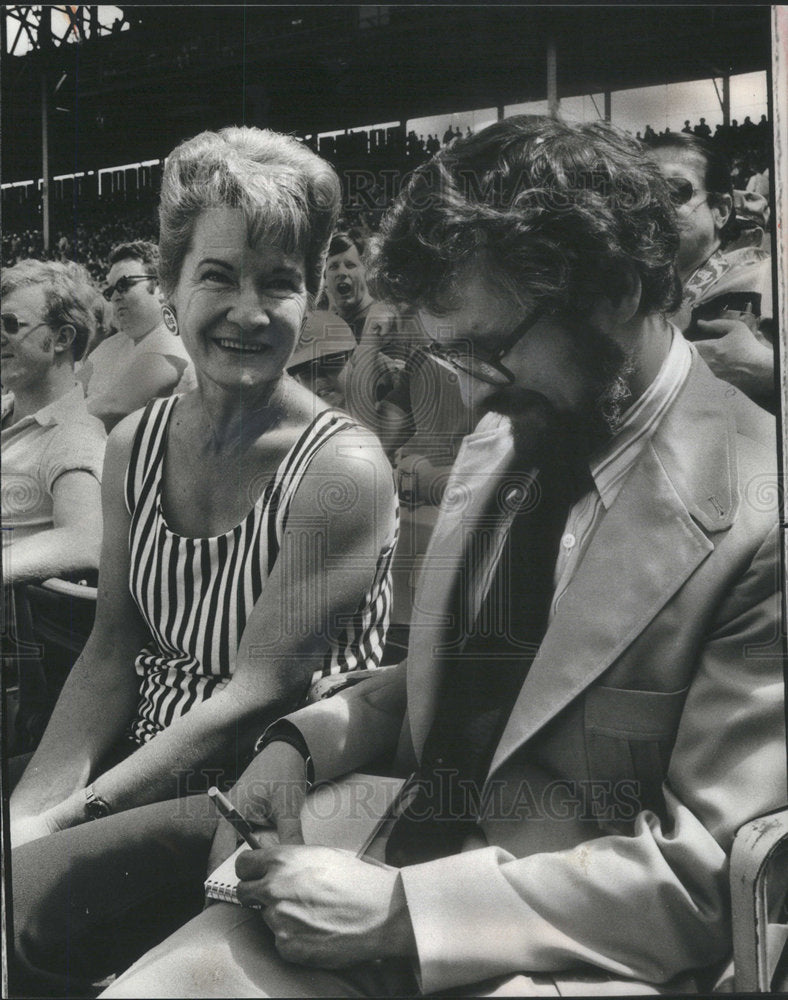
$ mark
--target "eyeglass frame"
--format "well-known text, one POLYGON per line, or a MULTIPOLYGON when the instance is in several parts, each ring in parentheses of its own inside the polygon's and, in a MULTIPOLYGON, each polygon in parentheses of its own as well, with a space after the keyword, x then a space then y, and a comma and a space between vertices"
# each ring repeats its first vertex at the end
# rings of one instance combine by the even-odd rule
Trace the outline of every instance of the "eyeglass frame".
MULTIPOLYGON (((20 333, 20 321, 17 315, 8 311, 7 313, 0 313, 0 329, 5 336, 15 339, 19 337, 20 333), (16 324, 16 329, 13 333, 7 329, 5 324, 8 318, 13 318, 16 324)), ((50 325, 46 321, 42 321, 24 332, 23 336, 26 337, 39 328, 50 325)), ((23 321, 22 325, 25 325, 23 321)))
POLYGON ((517 325, 501 346, 492 351, 476 347, 473 352, 467 352, 465 356, 474 359, 479 359, 483 364, 487 365, 500 375, 501 379, 494 379, 480 374, 471 367, 465 366, 458 362, 456 354, 452 357, 448 352, 452 350, 451 346, 452 342, 444 343, 429 337, 423 351, 453 369, 487 384, 501 386, 513 384, 516 380, 516 376, 500 362, 535 325, 544 314, 544 310, 538 308, 533 314, 525 318, 523 322, 517 325))
POLYGON ((157 275, 153 274, 146 274, 144 275, 129 275, 121 276, 114 284, 103 289, 101 293, 104 298, 107 302, 111 302, 113 296, 116 291, 123 296, 134 284, 144 280, 156 280, 157 275), (124 287, 120 288, 121 283, 125 283, 124 287))
MULTIPOLYGON (((692 181, 687 178, 678 177, 667 177, 666 182, 668 187, 671 203, 676 210, 687 206, 697 194, 703 194, 704 192, 695 186, 692 181), (690 192, 689 196, 685 199, 680 201, 673 197, 673 193, 678 184, 689 186, 690 192)), ((707 202, 711 194, 705 191, 705 199, 707 202)))

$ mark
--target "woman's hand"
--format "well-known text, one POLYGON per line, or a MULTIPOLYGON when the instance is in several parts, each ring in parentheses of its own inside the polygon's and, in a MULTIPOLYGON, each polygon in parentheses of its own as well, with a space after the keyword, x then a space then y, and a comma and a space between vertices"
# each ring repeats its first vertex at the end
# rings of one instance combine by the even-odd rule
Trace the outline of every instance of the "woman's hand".
POLYGON ((10 825, 10 839, 12 848, 20 847, 25 844, 42 838, 60 829, 53 820, 51 813, 46 812, 39 815, 16 816, 11 818, 10 825))

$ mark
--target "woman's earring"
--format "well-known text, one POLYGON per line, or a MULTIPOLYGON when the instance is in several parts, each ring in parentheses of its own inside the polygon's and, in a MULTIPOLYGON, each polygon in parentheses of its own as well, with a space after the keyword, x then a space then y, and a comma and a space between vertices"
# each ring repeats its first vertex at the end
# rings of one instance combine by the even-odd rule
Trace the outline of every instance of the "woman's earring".
POLYGON ((176 315, 170 306, 164 305, 162 307, 162 316, 164 324, 171 333, 176 336, 179 334, 176 315))

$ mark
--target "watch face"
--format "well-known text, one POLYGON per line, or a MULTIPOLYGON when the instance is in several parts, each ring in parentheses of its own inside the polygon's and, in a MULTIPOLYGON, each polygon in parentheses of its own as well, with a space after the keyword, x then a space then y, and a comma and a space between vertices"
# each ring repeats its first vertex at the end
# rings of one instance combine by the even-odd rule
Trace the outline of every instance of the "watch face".
POLYGON ((96 819, 103 818, 109 815, 110 811, 108 805, 103 801, 97 797, 92 789, 86 792, 86 800, 85 807, 86 813, 89 819, 96 819))

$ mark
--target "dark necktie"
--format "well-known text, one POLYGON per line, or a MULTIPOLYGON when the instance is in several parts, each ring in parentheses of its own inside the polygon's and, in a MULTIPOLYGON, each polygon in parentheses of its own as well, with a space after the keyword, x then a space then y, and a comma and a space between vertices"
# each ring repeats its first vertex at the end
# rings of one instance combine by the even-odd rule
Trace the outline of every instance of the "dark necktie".
POLYGON ((418 863, 460 851, 463 840, 475 825, 481 789, 494 752, 515 701, 546 630, 553 591, 553 579, 559 543, 570 508, 592 485, 589 474, 571 479, 543 474, 536 479, 536 493, 530 493, 513 522, 492 582, 472 631, 461 652, 446 658, 437 711, 425 743, 418 777, 419 789, 394 827, 387 845, 387 862, 397 866, 418 863))

